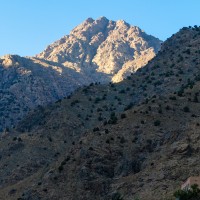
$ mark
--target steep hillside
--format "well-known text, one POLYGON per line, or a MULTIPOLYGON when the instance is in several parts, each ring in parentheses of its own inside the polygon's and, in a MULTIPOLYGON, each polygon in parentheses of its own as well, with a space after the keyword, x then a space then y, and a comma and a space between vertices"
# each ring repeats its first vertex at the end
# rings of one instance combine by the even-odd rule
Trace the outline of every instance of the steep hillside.
POLYGON ((199 46, 200 40, 200 28, 184 28, 167 40, 158 54, 148 65, 138 71, 127 79, 118 84, 100 85, 92 85, 78 90, 71 96, 47 107, 39 107, 18 124, 16 130, 5 131, 1 138, 0 144, 1 148, 0 177, 0 196, 4 199, 95 199, 103 200, 108 199, 133 199, 137 197, 146 200, 162 200, 172 197, 172 193, 188 176, 199 175, 199 117, 200 101, 199 96, 200 76, 199 72, 200 64, 200 50, 199 46))
POLYGON ((83 84, 89 84, 91 80, 73 71, 55 63, 47 61, 42 61, 35 58, 24 58, 19 56, 13 55, 7 55, 0 58, 0 99, 1 97, 0 106, 0 132, 6 127, 13 127, 17 121, 21 120, 24 116, 29 110, 34 108, 38 105, 46 105, 68 95, 83 84))
POLYGON ((79 118, 70 113, 63 116, 60 124, 55 118, 56 116, 61 119, 60 111, 64 107, 58 103, 54 116, 46 110, 44 113, 49 120, 44 126, 41 119, 41 127, 36 130, 19 134, 9 133, 5 133, 1 139, 1 161, 0 165, 1 173, 1 185, 0 196, 5 197, 4 199, 15 199, 17 198, 28 199, 117 199, 117 196, 123 196, 123 199, 133 199, 136 197, 146 200, 160 200, 170 198, 174 190, 189 176, 199 174, 199 133, 198 129, 199 125, 199 111, 200 107, 199 98, 199 90, 200 82, 198 81, 190 90, 190 85, 186 88, 181 96, 174 94, 170 94, 166 96, 155 96, 141 104, 127 111, 119 117, 116 124, 109 123, 105 125, 99 125, 98 128, 91 131, 86 131, 79 118))
POLYGON ((97 82, 108 83, 111 81, 117 82, 123 79, 139 68, 144 66, 149 60, 153 58, 160 48, 161 41, 152 36, 148 35, 139 28, 128 24, 122 20, 115 22, 102 17, 96 20, 90 18, 72 30, 70 34, 64 37, 47 47, 46 50, 35 57, 24 58, 16 55, 8 55, 0 58, 0 88, 1 92, 0 113, 0 131, 15 126, 18 121, 23 118, 28 111, 39 105, 43 106, 69 95, 72 92, 79 87, 97 82))

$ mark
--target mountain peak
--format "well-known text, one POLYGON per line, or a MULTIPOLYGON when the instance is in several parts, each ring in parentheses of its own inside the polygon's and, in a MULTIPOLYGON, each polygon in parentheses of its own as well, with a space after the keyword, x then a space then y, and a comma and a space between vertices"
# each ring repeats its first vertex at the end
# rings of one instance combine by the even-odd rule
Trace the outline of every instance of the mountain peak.
POLYGON ((116 25, 121 26, 121 25, 125 25, 129 27, 130 27, 130 23, 129 25, 126 21, 122 20, 117 20, 116 23, 116 25))
POLYGON ((160 48, 161 41, 158 39, 141 32, 139 28, 132 26, 123 20, 114 21, 110 20, 103 16, 102 16, 95 20, 91 18, 86 19, 83 23, 75 27, 65 39, 61 41, 61 39, 53 44, 47 49, 38 55, 36 56, 39 58, 61 63, 66 67, 68 67, 79 72, 85 73, 87 70, 87 75, 91 76, 91 70, 94 70, 98 74, 95 81, 106 82, 111 78, 108 77, 117 76, 111 80, 118 83, 137 69, 145 65, 152 58, 153 58, 160 48), (99 79, 99 73, 102 73, 101 81, 99 79))
POLYGON ((85 22, 88 23, 93 23, 94 21, 94 19, 90 17, 86 19, 85 22))
POLYGON ((110 20, 108 19, 104 16, 102 16, 97 19, 96 20, 96 21, 103 22, 108 22, 110 20))
POLYGON ((90 25, 94 24, 92 25, 99 24, 104 24, 109 22, 109 21, 106 17, 102 16, 100 17, 95 20, 94 19, 90 17, 86 19, 83 23, 77 26, 78 27, 90 25))

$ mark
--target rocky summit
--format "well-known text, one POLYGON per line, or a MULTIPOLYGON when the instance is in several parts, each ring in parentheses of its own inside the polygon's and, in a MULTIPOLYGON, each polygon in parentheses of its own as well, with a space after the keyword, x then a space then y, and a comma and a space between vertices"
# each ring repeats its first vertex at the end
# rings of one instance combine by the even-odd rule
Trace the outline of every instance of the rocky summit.
POLYGON ((150 35, 148 35, 137 26, 132 26, 124 21, 123 20, 115 21, 111 21, 104 17, 102 17, 96 20, 89 18, 71 31, 69 35, 65 36, 51 45, 48 46, 46 50, 36 56, 38 58, 60 63, 67 67, 79 72, 86 74, 90 77, 95 77, 97 81, 105 82, 109 81, 118 82, 122 80, 135 71, 146 64, 154 57, 160 48, 161 42, 160 40, 150 35), (104 75, 102 78, 100 74, 104 75))
MULTIPOLYGON (((174 191, 180 188, 181 183, 190 176, 200 176, 199 136, 200 116, 199 112, 200 108, 200 51, 199 47, 200 41, 200 27, 196 26, 182 29, 164 42, 161 49, 155 57, 145 66, 119 83, 99 84, 91 84, 78 89, 71 95, 46 106, 40 106, 31 112, 18 123, 15 129, 5 130, 0 139, 0 196, 4 200, 13 200, 17 199, 26 200, 47 200, 51 199, 76 200, 137 200, 176 200, 173 196, 174 191)), ((92 23, 92 19, 87 20, 92 23)))
POLYGON ((80 25, 73 29, 69 35, 65 36, 51 45, 48 46, 46 50, 34 57, 22 57, 15 55, 7 55, 0 58, 0 94, 1 98, 0 107, 0 131, 15 126, 17 122, 21 120, 28 111, 38 106, 49 104, 68 95, 81 86, 96 82, 106 83, 111 82, 119 82, 139 68, 144 66, 148 61, 154 57, 160 48, 161 44, 160 40, 143 32, 139 27, 132 26, 121 20, 115 22, 103 17, 96 20, 89 18, 80 25))

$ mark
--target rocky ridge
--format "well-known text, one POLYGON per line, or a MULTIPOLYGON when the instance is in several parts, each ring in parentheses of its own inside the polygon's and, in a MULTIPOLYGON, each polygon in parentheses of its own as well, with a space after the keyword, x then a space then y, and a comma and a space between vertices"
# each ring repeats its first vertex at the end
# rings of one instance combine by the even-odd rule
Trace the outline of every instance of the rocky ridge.
POLYGON ((104 17, 102 17, 96 20, 89 18, 83 23, 72 30, 69 35, 65 36, 51 45, 48 46, 47 49, 35 57, 61 63, 65 66, 69 67, 79 72, 85 73, 89 76, 93 76, 96 74, 99 78, 99 72, 108 75, 100 78, 100 82, 105 82, 109 81, 118 82, 122 80, 129 75, 134 72, 139 68, 147 64, 156 54, 160 48, 161 42, 160 40, 152 36, 148 35, 138 27, 129 24, 122 20, 116 21, 111 21, 104 17))

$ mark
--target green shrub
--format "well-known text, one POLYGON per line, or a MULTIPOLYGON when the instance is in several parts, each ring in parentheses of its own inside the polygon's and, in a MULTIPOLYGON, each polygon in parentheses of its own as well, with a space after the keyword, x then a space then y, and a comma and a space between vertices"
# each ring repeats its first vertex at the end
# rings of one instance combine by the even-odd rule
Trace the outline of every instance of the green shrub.
POLYGON ((108 134, 109 132, 109 130, 107 129, 105 129, 105 133, 108 134))
POLYGON ((99 131, 100 130, 99 127, 95 127, 93 130, 93 132, 99 131))
POLYGON ((114 193, 112 196, 112 200, 123 200, 123 199, 122 195, 118 192, 114 193))
POLYGON ((100 102, 102 100, 98 97, 96 97, 94 104, 95 102, 95 104, 100 102))
POLYGON ((63 169, 63 165, 60 165, 58 168, 59 172, 63 171, 64 167, 63 169))
POLYGON ((79 100, 75 100, 71 102, 71 106, 75 106, 73 105, 77 104, 81 102, 79 100))
POLYGON ((131 109, 133 107, 133 103, 131 103, 125 107, 124 110, 125 111, 131 109))
POLYGON ((125 90, 123 89, 119 91, 119 93, 124 94, 125 92, 125 90))
POLYGON ((195 94, 193 101, 193 102, 198 103, 199 102, 197 94, 195 94))
POLYGON ((191 189, 187 190, 176 190, 178 191, 174 192, 174 196, 177 198, 179 198, 179 200, 199 200, 200 198, 200 189, 199 189, 197 184, 195 184, 191 186, 191 189))
POLYGON ((155 121, 154 122, 154 126, 159 126, 161 122, 159 121, 161 120, 157 120, 155 121))
POLYGON ((184 112, 190 112, 190 110, 188 106, 185 106, 183 109, 184 112))
POLYGON ((174 96, 169 97, 170 100, 176 100, 176 97, 174 96))
POLYGON ((126 114, 124 113, 121 114, 121 119, 122 119, 126 118, 126 114))

